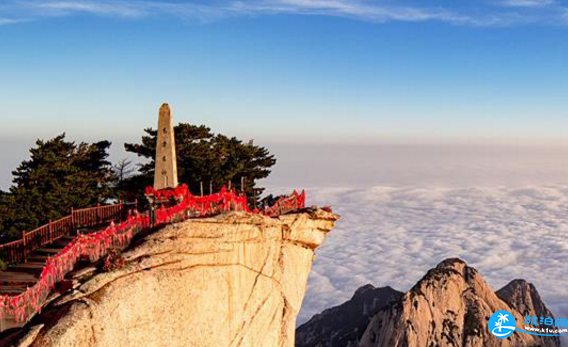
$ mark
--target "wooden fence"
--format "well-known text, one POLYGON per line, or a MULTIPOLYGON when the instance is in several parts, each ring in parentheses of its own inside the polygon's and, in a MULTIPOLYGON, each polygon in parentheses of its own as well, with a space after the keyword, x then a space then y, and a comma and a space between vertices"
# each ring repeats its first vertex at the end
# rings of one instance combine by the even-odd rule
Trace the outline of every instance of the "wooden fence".
POLYGON ((120 221, 125 219, 129 209, 136 208, 136 203, 126 203, 120 202, 119 204, 109 205, 99 205, 94 207, 79 209, 72 209, 71 215, 65 217, 55 221, 52 221, 29 232, 23 232, 22 239, 1 245, 0 246, 0 259, 7 264, 21 263, 26 261, 27 257, 36 249, 52 243, 64 236, 71 234, 78 229, 98 226, 109 223, 112 221, 120 221))

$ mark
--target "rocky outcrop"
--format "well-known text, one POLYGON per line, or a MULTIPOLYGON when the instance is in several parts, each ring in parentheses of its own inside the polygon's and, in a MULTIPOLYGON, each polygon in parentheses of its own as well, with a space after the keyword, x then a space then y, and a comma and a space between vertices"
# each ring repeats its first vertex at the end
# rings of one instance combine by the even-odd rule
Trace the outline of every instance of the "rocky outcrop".
POLYGON ((23 347, 112 346, 181 346, 218 347, 222 346, 259 347, 293 346, 296 317, 301 305, 315 250, 333 227, 338 216, 321 210, 272 218, 241 213, 232 213, 209 219, 196 219, 172 225, 147 236, 123 254, 125 266, 118 270, 96 274, 76 287, 72 292, 54 301, 43 314, 26 327, 25 334, 20 334, 15 345, 23 347))
POLYGON ((340 305, 326 310, 321 313, 316 315, 296 330, 296 347, 357 347, 360 339, 368 325, 372 317, 383 307, 397 299, 399 299, 404 294, 389 287, 377 288, 369 284, 358 289, 351 299, 340 305))
POLYGON ((552 317, 552 313, 548 310, 540 296, 534 285, 521 279, 517 279, 512 281, 501 289, 496 292, 497 295, 515 309, 523 316, 552 317))
POLYGON ((506 339, 501 340, 490 334, 487 323, 494 312, 504 310, 511 312, 517 322, 523 322, 525 314, 538 315, 536 311, 539 307, 546 309, 533 287, 519 282, 506 287, 500 293, 510 304, 500 298, 483 279, 477 271, 458 259, 450 259, 441 263, 430 272, 399 300, 383 309, 372 319, 363 336, 360 345, 362 347, 414 347, 433 346, 494 347, 498 346, 509 347, 556 347, 560 345, 558 338, 536 336, 519 333, 514 333, 506 339), (525 300, 531 297, 531 301, 525 300))

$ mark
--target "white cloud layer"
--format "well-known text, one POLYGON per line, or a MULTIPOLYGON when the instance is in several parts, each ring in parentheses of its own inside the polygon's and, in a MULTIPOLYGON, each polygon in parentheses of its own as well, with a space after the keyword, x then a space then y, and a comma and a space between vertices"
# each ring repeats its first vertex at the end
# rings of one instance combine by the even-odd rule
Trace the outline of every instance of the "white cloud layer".
POLYGON ((530 186, 518 188, 413 188, 376 186, 372 188, 321 188, 308 190, 309 204, 331 205, 342 218, 317 253, 299 322, 304 322, 314 314, 349 299, 357 288, 370 282, 376 286, 388 285, 405 292, 429 270, 445 258, 459 257, 478 270, 496 291, 513 279, 521 278, 534 283, 547 304, 557 316, 568 318, 568 200, 568 186, 530 186))
POLYGON ((435 21, 461 25, 486 26, 503 26, 539 22, 549 24, 567 24, 564 15, 566 9, 550 0, 507 0, 499 6, 484 6, 482 12, 472 8, 450 9, 437 6, 428 6, 420 3, 399 5, 395 2, 360 0, 250 0, 246 1, 226 0, 207 2, 185 1, 104 0, 103 0, 9 0, 0 7, 0 16, 6 17, 0 23, 4 25, 53 17, 63 17, 80 14, 88 14, 100 16, 111 16, 140 19, 155 16, 170 16, 191 21, 208 22, 234 16, 257 16, 282 14, 297 15, 312 15, 342 17, 381 23, 391 21, 416 22, 435 21), (546 8, 546 11, 537 14, 517 11, 523 8, 546 8), (509 7, 513 9, 504 11, 502 7, 509 7))

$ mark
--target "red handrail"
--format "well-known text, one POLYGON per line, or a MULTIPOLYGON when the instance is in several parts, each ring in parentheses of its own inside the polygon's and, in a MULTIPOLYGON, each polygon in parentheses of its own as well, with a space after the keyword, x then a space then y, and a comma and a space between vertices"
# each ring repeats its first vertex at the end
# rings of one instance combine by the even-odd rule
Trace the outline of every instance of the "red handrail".
POLYGON ((80 209, 73 209, 70 215, 55 221, 52 221, 29 232, 23 232, 22 239, 1 245, 0 246, 0 259, 7 264, 11 264, 25 262, 27 257, 36 249, 51 243, 79 228, 93 227, 115 221, 121 220, 125 218, 125 206, 132 205, 121 202, 119 204, 99 206, 80 209))
POLYGON ((305 207, 305 190, 300 195, 294 190, 291 196, 285 197, 280 198, 274 205, 265 209, 263 213, 264 214, 271 217, 275 217, 289 212, 295 210, 300 209, 305 207))
MULTIPOLYGON (((86 258, 94 263, 106 255, 112 247, 123 248, 129 244, 135 234, 142 230, 161 225, 184 220, 193 216, 207 216, 230 210, 251 212, 247 205, 246 195, 237 195, 234 190, 227 190, 223 187, 219 193, 206 196, 193 196, 184 185, 172 191, 154 191, 148 188, 147 193, 169 199, 173 198, 179 201, 176 205, 168 208, 162 207, 156 210, 153 219, 149 212, 140 215, 136 210, 134 215, 128 214, 126 220, 116 225, 112 224, 106 228, 90 234, 78 235, 60 253, 48 258, 37 283, 19 295, 0 295, 0 320, 10 316, 18 323, 26 322, 41 309, 53 287, 59 281, 71 270, 80 259, 86 258)), ((75 226, 110 220, 124 212, 124 203, 116 205, 100 206, 72 211, 72 215, 47 224, 23 235, 23 239, 0 246, 1 251, 10 255, 11 260, 25 259, 33 247, 40 247, 57 239, 72 231, 75 226)), ((273 207, 261 212, 256 210, 251 213, 260 213, 273 217, 305 206, 305 191, 300 194, 295 192, 289 197, 280 199, 273 207)))

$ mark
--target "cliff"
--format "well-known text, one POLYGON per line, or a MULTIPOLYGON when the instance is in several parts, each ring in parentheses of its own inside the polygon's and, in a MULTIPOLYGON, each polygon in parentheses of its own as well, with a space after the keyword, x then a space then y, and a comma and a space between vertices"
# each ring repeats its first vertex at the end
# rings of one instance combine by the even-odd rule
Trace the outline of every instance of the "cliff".
POLYGON ((515 333, 506 339, 500 340, 490 334, 486 324, 493 313, 500 310, 511 312, 517 322, 524 322, 524 315, 538 315, 543 312, 549 313, 534 288, 523 281, 514 281, 498 292, 502 298, 499 297, 476 270, 458 259, 448 259, 427 273, 425 277, 400 299, 392 304, 380 310, 372 319, 360 342, 360 347, 388 347, 455 346, 471 347, 476 346, 494 347, 498 346, 525 347, 556 347, 561 345, 557 337, 542 337, 519 333, 515 333))
POLYGON ((294 333, 296 317, 301 305, 315 250, 333 227, 339 216, 320 210, 271 218, 241 213, 229 213, 215 218, 191 220, 164 228, 143 238, 123 254, 124 266, 117 270, 99 273, 89 268, 75 274, 74 289, 53 301, 44 312, 21 331, 5 339, 4 343, 22 347, 113 346, 186 346, 213 347, 226 346, 257 347, 294 346, 294 333))
POLYGON ((296 330, 296 347, 356 347, 361 337, 365 331, 372 317, 377 314, 379 310, 388 304, 403 296, 403 293, 395 290, 389 287, 377 288, 371 285, 367 285, 358 289, 351 299, 340 305, 326 310, 321 313, 316 315, 296 330))

